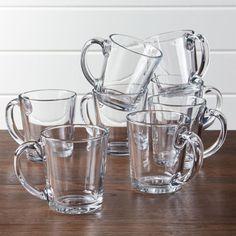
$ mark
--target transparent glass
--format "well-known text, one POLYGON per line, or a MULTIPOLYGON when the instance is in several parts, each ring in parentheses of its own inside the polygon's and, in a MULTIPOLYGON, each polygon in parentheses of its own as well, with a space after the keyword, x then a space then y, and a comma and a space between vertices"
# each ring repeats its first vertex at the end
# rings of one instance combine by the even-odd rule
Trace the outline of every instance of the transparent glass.
MULTIPOLYGON (((86 42, 82 50, 81 61, 81 66, 83 73, 86 78, 96 90, 100 92, 104 89, 115 84, 127 84, 126 93, 137 93, 141 91, 147 87, 150 81, 153 71, 157 66, 162 58, 162 54, 160 50, 149 43, 145 43, 143 40, 126 35, 118 34, 111 34, 108 39, 96 38, 91 39, 86 42), (90 71, 87 61, 87 54, 88 50, 91 46, 96 44, 101 47, 104 58, 101 75, 97 77, 93 75, 90 71), (139 84, 135 91, 133 85, 133 84, 139 84)), ((117 89, 116 87, 117 92, 122 92, 117 89)))
MULTIPOLYGON (((151 43, 162 51, 163 57, 161 61, 159 66, 155 69, 154 74, 155 76, 164 75, 169 75, 178 76, 175 78, 179 80, 176 80, 167 82, 169 83, 184 84, 188 83, 193 76, 198 76, 203 77, 208 67, 209 61, 209 51, 208 44, 204 36, 200 34, 196 34, 193 30, 179 30, 177 31, 167 32, 156 35, 151 37, 145 40, 151 43)), ((163 83, 162 78, 164 77, 158 77, 160 83, 163 83)), ((168 77, 169 79, 173 79, 173 77, 168 77)))
MULTIPOLYGON (((163 94, 168 94, 172 96, 174 95, 179 96, 186 95, 191 96, 202 97, 207 100, 209 99, 205 96, 208 95, 213 95, 214 97, 213 107, 209 107, 216 110, 221 111, 222 109, 223 100, 221 92, 216 88, 212 86, 208 86, 204 85, 204 81, 200 78, 198 77, 193 77, 191 81, 189 83, 185 84, 181 84, 177 85, 173 82, 175 81, 179 80, 178 76, 168 75, 164 75, 166 76, 159 76, 157 77, 162 77, 161 81, 164 83, 160 83, 158 79, 154 77, 149 85, 149 94, 150 96, 163 94), (168 84, 169 80, 170 81, 174 83, 171 84, 168 84)), ((212 117, 204 124, 204 128, 206 128, 212 125, 215 119, 216 118, 212 117)))
MULTIPOLYGON (((49 89, 43 90, 37 90, 25 92, 21 94, 15 99, 9 102, 6 108, 6 124, 9 132, 13 139, 19 144, 28 141, 35 141, 39 140, 40 136, 40 132, 47 127, 58 125, 71 124, 73 123, 76 98, 76 93, 72 91, 65 90, 49 89), (20 110, 21 118, 23 129, 23 133, 18 129, 15 120, 14 111, 17 106, 20 110)), ((39 160, 35 154, 29 151, 28 158, 32 160, 39 160)))
POLYGON ((204 158, 211 156, 218 151, 223 144, 225 140, 227 132, 227 124, 226 119, 223 114, 219 111, 212 109, 208 109, 206 103, 206 99, 190 95, 180 94, 179 95, 173 94, 159 94, 161 95, 151 96, 148 100, 148 105, 149 109, 154 110, 158 109, 159 110, 166 110, 171 111, 180 112, 187 115, 191 120, 191 124, 190 129, 201 137, 202 133, 205 128, 206 124, 208 125, 210 119, 214 118, 214 120, 218 120, 220 124, 220 131, 216 141, 209 147, 204 151, 204 158))
POLYGON ((80 214, 94 212, 100 209, 103 201, 104 181, 106 166, 106 148, 108 134, 107 130, 95 126, 85 125, 67 125, 48 128, 42 132, 40 142, 25 142, 16 150, 14 160, 14 168, 16 176, 24 188, 33 195, 43 200, 47 200, 50 208, 60 213, 73 214, 80 214), (29 149, 35 151, 44 160, 46 176, 46 185, 44 189, 40 190, 34 186, 30 185, 25 178, 22 172, 21 165, 21 159, 26 156, 22 154, 29 149))
MULTIPOLYGON (((145 108, 147 99, 147 89, 142 91, 139 93, 120 93, 114 92, 113 88, 117 88, 121 91, 125 91, 127 87, 127 84, 117 85, 111 86, 102 92, 99 92, 94 89, 92 92, 86 95, 82 98, 80 106, 82 119, 85 123, 90 124, 98 125, 109 129, 109 137, 108 146, 107 150, 109 155, 124 156, 129 154, 128 147, 127 127, 126 116, 130 112, 138 110, 142 110, 145 108)), ((136 85, 133 85, 135 90, 136 85)))
POLYGON ((156 110, 144 110, 131 113, 127 116, 129 140, 130 160, 130 171, 131 181, 133 188, 141 192, 157 194, 176 192, 197 173, 201 166, 203 161, 203 145, 199 137, 194 133, 188 131, 190 123, 189 118, 183 114, 175 112, 156 110), (187 156, 186 146, 189 145, 191 153, 193 156, 193 163, 187 170, 183 164, 187 156))

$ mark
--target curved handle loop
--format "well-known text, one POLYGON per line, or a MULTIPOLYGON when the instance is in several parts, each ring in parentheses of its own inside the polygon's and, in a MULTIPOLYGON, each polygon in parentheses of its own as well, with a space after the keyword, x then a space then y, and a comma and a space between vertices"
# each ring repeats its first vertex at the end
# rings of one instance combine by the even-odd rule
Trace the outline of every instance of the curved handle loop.
MULTIPOLYGON (((197 63, 196 67, 197 66, 195 74, 192 76, 198 76, 203 77, 205 74, 208 67, 209 61, 209 47, 206 39, 200 34, 191 34, 187 35, 187 47, 190 51, 191 50, 194 48, 195 48, 195 42, 198 41, 200 46, 201 52, 201 60, 199 66, 197 63)), ((196 58, 193 59, 196 60, 196 58)))
POLYGON ((84 75, 89 82, 96 90, 100 91, 101 87, 102 87, 105 73, 107 62, 111 48, 110 42, 109 41, 102 38, 95 38, 88 40, 85 44, 82 50, 81 59, 81 67, 84 75), (95 44, 99 45, 102 49, 102 54, 103 52, 104 59, 103 63, 101 76, 97 78, 96 77, 92 75, 87 64, 87 59, 86 57, 88 49, 95 44))
MULTIPOLYGON (((216 88, 211 86, 204 86, 204 95, 211 93, 215 95, 216 99, 216 105, 214 109, 214 110, 221 111, 222 109, 223 100, 221 92, 216 88)), ((205 129, 212 125, 214 123, 215 119, 215 118, 216 117, 212 116, 206 120, 203 125, 204 130, 205 129)))
POLYGON ((204 113, 209 113, 207 114, 209 118, 206 120, 206 124, 213 116, 213 118, 218 120, 220 122, 220 126, 221 126, 220 132, 216 141, 208 148, 204 151, 204 158, 206 158, 214 154, 220 149, 224 142, 226 138, 227 132, 227 122, 225 117, 220 111, 212 109, 210 109, 204 113))
POLYGON ((29 184, 26 180, 22 172, 21 167, 21 163, 20 159, 21 159, 23 153, 29 149, 35 150, 37 154, 43 158, 43 152, 41 147, 39 143, 32 141, 28 142, 26 142, 19 146, 16 151, 15 153, 14 160, 14 170, 17 177, 20 182, 25 189, 31 194, 43 200, 47 200, 47 196, 45 192, 43 190, 41 191, 39 190, 35 187, 29 184))
POLYGON ((22 144, 24 141, 24 137, 19 130, 16 125, 14 118, 14 109, 17 105, 18 107, 20 103, 18 98, 17 98, 15 99, 14 99, 7 104, 5 112, 5 118, 8 131, 11 136, 17 143, 22 144))
POLYGON ((92 124, 93 126, 93 123, 89 113, 89 100, 92 99, 93 99, 93 95, 91 92, 83 96, 82 100, 81 98, 80 107, 80 112, 82 119, 85 124, 92 124))
POLYGON ((188 146, 188 155, 185 154, 184 162, 185 162, 187 157, 190 153, 193 163, 188 169, 187 173, 183 174, 181 173, 186 169, 184 163, 182 164, 180 171, 174 176, 172 180, 173 184, 183 184, 193 178, 195 175, 200 169, 202 165, 203 161, 203 152, 204 148, 201 140, 197 134, 187 131, 186 127, 183 129, 179 129, 179 131, 176 137, 176 146, 178 149, 182 149, 187 146, 188 146))

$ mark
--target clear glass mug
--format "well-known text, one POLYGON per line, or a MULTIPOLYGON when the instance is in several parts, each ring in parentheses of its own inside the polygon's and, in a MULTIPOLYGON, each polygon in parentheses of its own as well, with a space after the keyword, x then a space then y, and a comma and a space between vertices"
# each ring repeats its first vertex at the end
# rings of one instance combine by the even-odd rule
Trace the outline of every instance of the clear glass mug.
MULTIPOLYGON (((126 89, 127 93, 137 93, 141 91, 147 87, 151 79, 152 73, 159 63, 162 57, 162 54, 160 50, 149 43, 146 43, 142 40, 131 36, 119 34, 111 34, 108 39, 98 38, 94 38, 87 41, 84 46, 82 50, 81 61, 81 66, 83 73, 86 78, 94 88, 96 90, 100 92, 104 89, 115 84, 128 84, 126 89), (102 76, 96 77, 90 72, 87 61, 87 55, 88 49, 93 45, 99 45, 102 49, 102 51, 104 58, 101 75, 102 76), (135 91, 133 85, 133 84, 139 84, 135 91)), ((117 89, 116 87, 117 92, 122 92, 117 89)))
MULTIPOLYGON (((173 83, 180 84, 184 84, 188 83, 193 76, 203 77, 208 67, 209 61, 209 51, 208 44, 204 36, 200 34, 196 34, 193 30, 179 30, 177 31, 167 32, 156 35, 151 37, 145 40, 151 43, 162 51, 163 57, 159 65, 154 72, 155 76, 164 75, 172 75, 177 76, 178 80, 173 81, 169 81, 168 84, 173 83)), ((163 77, 159 77, 160 83, 163 83, 162 78, 163 77)))
MULTIPOLYGON (((95 89, 83 97, 80 105, 82 118, 85 123, 90 124, 98 125, 109 129, 109 138, 107 151, 109 155, 124 156, 129 155, 128 146, 127 128, 126 115, 133 111, 146 109, 145 108, 147 100, 147 89, 144 90, 138 93, 118 93, 114 92, 114 87, 121 91, 123 91, 127 88, 127 84, 118 85, 110 86, 108 90, 108 88, 103 92, 99 92, 95 89)), ((135 91, 136 85, 133 85, 135 91)))
MULTIPOLYGON (((9 132, 13 139, 19 144, 28 141, 37 141, 40 137, 40 133, 44 128, 57 125, 69 124, 73 123, 74 116, 74 112, 76 100, 76 93, 72 91, 57 89, 47 89, 43 90, 35 90, 22 93, 16 98, 9 102, 7 106, 5 115, 6 119, 6 124, 9 132), (18 129, 15 120, 14 111, 17 106, 20 110, 23 129, 23 133, 18 129)), ((29 150, 28 157, 31 160, 39 161, 42 159, 30 151, 29 150)))
POLYGON ((189 131, 190 120, 186 115, 176 112, 157 110, 145 110, 131 113, 127 115, 130 157, 130 174, 132 187, 137 190, 146 193, 158 194, 175 192, 181 189, 183 185, 191 179, 198 171, 201 168, 203 160, 203 145, 200 138, 194 133, 189 131), (193 164, 188 168, 184 168, 183 164, 187 156, 186 148, 188 144, 191 148, 191 154, 193 157, 193 164))
MULTIPOLYGON (((175 96, 180 96, 184 95, 200 97, 207 99, 206 95, 210 95, 209 94, 214 96, 214 107, 210 107, 216 110, 221 111, 222 109, 223 100, 221 92, 216 88, 212 86, 208 86, 204 85, 204 81, 201 78, 197 77, 193 77, 189 83, 185 84, 175 84, 174 81, 179 81, 179 76, 167 75, 163 76, 159 76, 157 78, 153 78, 150 83, 149 86, 149 95, 151 96, 163 94, 169 94, 170 96, 174 95, 175 96), (170 81, 174 82, 172 84, 168 84, 169 80, 170 81), (164 83, 160 83, 161 80, 164 83), (162 79, 158 80, 159 77, 162 79)), ((216 118, 212 117, 205 123, 204 124, 204 128, 206 128, 212 125, 215 119, 216 118)))
POLYGON ((21 144, 16 150, 14 160, 14 168, 16 176, 24 188, 31 194, 43 200, 47 200, 50 208, 60 213, 73 214, 83 214, 97 211, 101 208, 103 200, 104 184, 104 180, 106 168, 106 150, 108 131, 99 127, 87 125, 66 125, 62 126, 57 126, 48 128, 41 132, 41 136, 39 141, 32 141, 21 144), (24 151, 32 150, 43 159, 44 166, 46 174, 46 185, 44 189, 40 190, 34 186, 28 183, 24 176, 21 166, 21 160, 24 156, 24 151))
POLYGON ((152 96, 148 98, 148 108, 151 110, 163 110, 179 112, 184 114, 188 116, 191 120, 190 129, 201 137, 203 131, 208 127, 209 121, 213 118, 219 121, 220 125, 220 131, 216 141, 209 147, 204 150, 204 158, 211 156, 217 152, 223 144, 226 138, 227 132, 227 124, 226 119, 223 114, 219 111, 214 109, 208 109, 206 99, 190 95, 180 94, 179 95, 173 94, 161 94, 159 95, 152 96))

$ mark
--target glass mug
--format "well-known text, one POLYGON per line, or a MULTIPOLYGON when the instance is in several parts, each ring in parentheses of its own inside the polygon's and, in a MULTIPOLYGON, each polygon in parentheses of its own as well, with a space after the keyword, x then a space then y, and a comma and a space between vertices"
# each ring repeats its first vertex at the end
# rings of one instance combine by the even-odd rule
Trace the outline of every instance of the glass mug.
POLYGON ((214 118, 219 121, 220 125, 220 131, 217 139, 211 146, 204 150, 204 158, 211 156, 219 150, 223 144, 225 140, 227 132, 227 124, 226 119, 222 113, 217 110, 207 108, 206 100, 203 98, 182 94, 184 95, 168 94, 161 94, 155 96, 149 97, 148 102, 148 108, 152 110, 166 110, 171 111, 180 112, 188 116, 191 120, 190 129, 201 137, 203 130, 206 129, 205 124, 208 124, 210 119, 214 118))
MULTIPOLYGON (((9 102, 6 108, 6 124, 9 132, 13 139, 19 144, 28 141, 37 141, 40 137, 40 133, 44 128, 57 125, 69 124, 73 123, 76 98, 76 93, 72 91, 56 89, 47 89, 43 90, 35 90, 22 93, 15 99, 9 102), (20 108, 21 117, 23 129, 23 135, 17 127, 14 116, 14 111, 16 107, 20 108)), ((41 160, 40 158, 29 150, 28 157, 31 160, 41 160)))
POLYGON ((42 131, 40 141, 32 141, 21 144, 15 152, 14 165, 15 174, 22 185, 29 193, 43 200, 47 200, 50 208, 60 213, 73 214, 81 214, 94 212, 100 209, 103 201, 104 179, 106 168, 106 147, 108 134, 107 130, 99 127, 87 125, 66 125, 62 126, 57 126, 48 128, 42 131), (43 190, 39 190, 28 183, 23 174, 21 167, 21 161, 24 151, 33 150, 44 160, 46 175, 46 185, 43 190))
MULTIPOLYGON (((177 31, 167 32, 156 35, 151 37, 145 40, 151 43, 162 51, 163 57, 159 65, 154 72, 155 76, 164 75, 174 75, 179 80, 171 81, 167 83, 184 84, 188 83, 193 76, 203 77, 206 72, 209 62, 209 51, 208 44, 205 38, 201 34, 197 34, 192 30, 179 30, 177 31), (200 50, 197 49, 198 44, 200 50), (198 58, 198 53, 200 55, 198 58)), ((160 83, 163 83, 162 78, 163 77, 159 77, 160 83)), ((170 79, 174 77, 169 77, 170 79)))
MULTIPOLYGON (((128 84, 126 89, 127 93, 138 93, 147 87, 150 81, 153 71, 157 66, 162 58, 162 54, 160 50, 149 43, 145 43, 143 40, 126 35, 118 34, 110 34, 109 39, 95 38, 91 39, 86 42, 82 50, 81 61, 81 66, 83 73, 86 78, 94 88, 96 90, 100 92, 104 89, 115 84, 128 84), (95 44, 99 45, 102 49, 102 51, 104 58, 101 75, 100 77, 96 77, 91 73, 89 68, 87 64, 87 52, 90 47, 95 44), (139 87, 136 86, 134 91, 133 84, 139 84, 139 87)), ((117 92, 122 92, 117 89, 116 87, 117 92)))
POLYGON ((156 110, 145 110, 131 113, 127 115, 129 143, 130 157, 130 174, 132 187, 137 190, 146 193, 158 194, 165 193, 171 193, 181 189, 183 185, 191 179, 198 171, 201 168, 203 160, 203 145, 200 138, 194 133, 188 131, 189 127, 189 119, 186 115, 176 112, 156 110), (187 156, 186 147, 187 145, 191 146, 191 153, 193 156, 193 163, 187 170, 183 164, 187 156))
MULTIPOLYGON (((88 124, 92 124, 101 126, 109 129, 109 136, 107 152, 111 155, 121 156, 125 156, 129 154, 128 147, 127 127, 126 116, 130 112, 138 110, 142 110, 145 108, 147 99, 147 89, 144 90, 138 93, 115 93, 112 85, 110 89, 106 89, 103 93, 93 89, 92 93, 87 94, 82 98, 80 106, 81 110, 81 115, 84 122, 88 124)), ((121 91, 126 89, 128 85, 125 84, 121 85, 114 85, 114 87, 121 91)), ((133 85, 134 89, 137 85, 133 85)))
MULTIPOLYGON (((159 76, 157 78, 153 78, 149 86, 150 95, 152 96, 155 95, 166 94, 177 96, 187 95, 190 96, 202 97, 206 99, 207 101, 206 95, 210 95, 208 94, 214 95, 214 100, 215 100, 213 109, 220 111, 222 110, 223 99, 222 96, 221 92, 216 88, 212 86, 206 86, 201 78, 197 77, 193 77, 189 83, 187 84, 182 84, 176 85, 175 83, 171 84, 167 84, 168 81, 172 81, 179 80, 178 78, 179 76, 168 75, 166 76, 159 76), (161 84, 158 79, 158 78, 160 77, 162 77, 161 81, 165 82, 161 84)), ((212 125, 215 119, 216 118, 212 117, 205 123, 204 124, 204 128, 206 128, 212 125)))

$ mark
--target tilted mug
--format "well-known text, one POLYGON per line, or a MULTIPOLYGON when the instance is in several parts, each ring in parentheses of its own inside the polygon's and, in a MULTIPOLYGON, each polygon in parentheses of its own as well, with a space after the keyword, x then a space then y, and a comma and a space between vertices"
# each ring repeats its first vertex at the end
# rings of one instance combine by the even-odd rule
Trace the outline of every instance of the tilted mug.
MULTIPOLYGON (((162 54, 160 50, 151 44, 140 39, 136 38, 132 36, 119 34, 111 34, 108 39, 98 38, 94 38, 87 41, 84 46, 82 50, 81 61, 81 67, 84 75, 93 87, 96 90, 100 92, 108 86, 112 86, 115 84, 127 84, 127 93, 138 93, 147 87, 151 79, 153 71, 158 65, 162 57, 162 54), (98 45, 101 47, 104 58, 101 75, 97 77, 91 73, 87 62, 87 58, 88 50, 92 45, 98 45), (139 87, 136 86, 134 91, 133 84, 138 84, 139 87)), ((117 92, 122 92, 117 88, 116 88, 117 92)))
MULTIPOLYGON (((173 81, 169 81, 168 84, 174 83, 177 84, 185 84, 189 82, 193 76, 203 77, 207 70, 209 62, 209 49, 208 44, 206 38, 202 34, 198 34, 191 30, 175 30, 177 31, 166 32, 158 34, 148 38, 146 41, 151 43, 162 51, 163 57, 158 67, 154 71, 154 76, 165 75, 178 76, 177 78, 178 80, 173 81)), ((158 78, 160 83, 165 83, 161 80, 162 77, 158 78)), ((173 77, 169 77, 169 79, 173 79, 173 77)))

